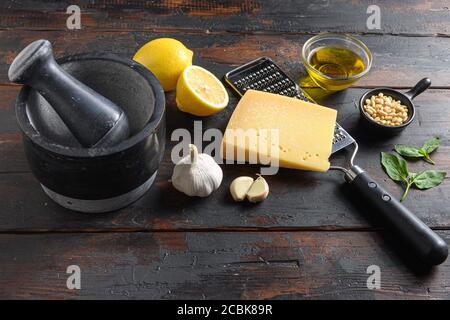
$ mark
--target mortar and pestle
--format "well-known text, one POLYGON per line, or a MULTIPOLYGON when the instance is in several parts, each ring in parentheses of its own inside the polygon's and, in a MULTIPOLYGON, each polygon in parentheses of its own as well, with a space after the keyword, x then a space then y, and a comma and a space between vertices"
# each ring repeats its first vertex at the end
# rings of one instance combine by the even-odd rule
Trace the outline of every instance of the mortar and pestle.
POLYGON ((156 77, 144 67, 134 61, 109 54, 83 54, 64 57, 55 61, 50 43, 45 40, 39 40, 30 44, 20 52, 11 65, 8 74, 10 81, 24 84, 16 100, 16 115, 22 132, 25 151, 30 166, 46 194, 63 207, 82 212, 106 212, 125 207, 139 198, 151 187, 164 153, 165 141, 165 102, 164 93, 156 77))

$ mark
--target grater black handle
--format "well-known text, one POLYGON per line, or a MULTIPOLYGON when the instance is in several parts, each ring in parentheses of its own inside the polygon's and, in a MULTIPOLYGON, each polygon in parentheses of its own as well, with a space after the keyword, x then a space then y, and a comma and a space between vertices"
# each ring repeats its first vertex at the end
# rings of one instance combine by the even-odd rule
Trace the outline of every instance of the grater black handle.
POLYGON ((438 265, 445 261, 448 255, 448 248, 446 242, 433 231, 407 208, 397 200, 386 190, 358 166, 353 166, 346 174, 346 179, 350 184, 354 190, 367 204, 372 206, 377 210, 375 214, 385 221, 390 229, 409 250, 410 253, 428 265, 438 265))

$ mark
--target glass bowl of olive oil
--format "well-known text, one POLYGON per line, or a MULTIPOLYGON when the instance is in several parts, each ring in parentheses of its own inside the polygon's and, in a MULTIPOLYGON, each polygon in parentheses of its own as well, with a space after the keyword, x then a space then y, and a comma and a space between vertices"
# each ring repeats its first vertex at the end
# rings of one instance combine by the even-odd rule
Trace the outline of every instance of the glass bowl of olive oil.
POLYGON ((328 91, 337 91, 345 89, 353 84, 366 74, 370 70, 372 62, 372 54, 365 44, 356 38, 346 34, 322 33, 309 39, 304 45, 302 51, 302 60, 309 75, 315 84, 328 91))

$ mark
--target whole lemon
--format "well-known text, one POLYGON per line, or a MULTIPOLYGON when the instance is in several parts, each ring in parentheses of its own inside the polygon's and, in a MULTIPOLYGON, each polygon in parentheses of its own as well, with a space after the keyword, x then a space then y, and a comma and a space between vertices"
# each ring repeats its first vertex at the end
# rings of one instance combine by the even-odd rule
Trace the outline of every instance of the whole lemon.
POLYGON ((142 46, 134 55, 133 60, 143 65, 153 73, 160 82, 165 92, 175 89, 178 79, 184 69, 192 64, 193 52, 184 46, 185 45, 176 39, 168 38, 160 38, 151 41, 142 46))

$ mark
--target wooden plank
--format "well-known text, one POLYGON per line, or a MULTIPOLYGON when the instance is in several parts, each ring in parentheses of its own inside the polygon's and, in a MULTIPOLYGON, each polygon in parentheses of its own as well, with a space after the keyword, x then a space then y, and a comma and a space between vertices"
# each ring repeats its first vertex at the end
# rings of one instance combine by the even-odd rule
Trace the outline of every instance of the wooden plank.
MULTIPOLYGON (((194 62, 207 67, 218 74, 222 75, 231 68, 262 56, 267 56, 272 58, 279 64, 295 79, 299 79, 305 75, 305 70, 301 63, 301 49, 304 42, 312 36, 308 35, 285 35, 201 34, 154 32, 103 32, 93 31, 71 32, 44 31, 38 32, 10 30, 12 31, 0 31, 0 84, 9 83, 7 76, 7 71, 14 58, 28 43, 41 38, 46 38, 52 42, 57 56, 93 51, 113 53, 130 58, 145 43, 155 38, 164 37, 175 37, 194 50, 194 62)), ((420 79, 427 76, 432 78, 434 87, 450 87, 448 56, 450 49, 450 39, 445 39, 433 37, 409 37, 362 35, 360 39, 365 42, 373 53, 374 59, 372 69, 367 76, 360 80, 356 85, 365 87, 384 86, 406 87, 412 86, 420 79)))
POLYGON ((2 1, 0 5, 0 27, 5 28, 41 30, 66 30, 66 21, 69 15, 65 13, 68 6, 78 4, 81 10, 81 24, 83 29, 122 30, 141 30, 152 31, 156 29, 169 29, 217 32, 251 32, 296 33, 329 31, 340 32, 363 32, 409 34, 431 34, 448 35, 450 30, 448 2, 444 0, 434 1, 421 1, 383 2, 378 4, 381 11, 381 29, 369 30, 367 26, 368 6, 374 4, 371 0, 347 1, 343 0, 331 1, 314 0, 316 1, 242 0, 217 1, 203 0, 178 1, 174 0, 156 1, 88 1, 29 1, 2 1))
MULTIPOLYGON (((214 128, 224 130, 236 102, 234 96, 228 109, 212 117, 201 119, 182 114, 175 106, 173 94, 169 94, 167 106, 167 129, 168 137, 166 153, 154 186, 143 198, 131 206, 115 213, 95 216, 75 213, 62 209, 46 197, 29 171, 23 152, 19 133, 8 126, 15 127, 13 110, 7 107, 0 109, 0 172, 5 172, 0 177, 0 192, 3 196, 0 220, 0 231, 25 230, 83 230, 100 229, 153 230, 227 228, 325 228, 333 229, 377 227, 365 214, 367 208, 358 204, 344 185, 344 181, 341 173, 331 171, 324 174, 281 169, 278 175, 267 177, 272 192, 268 199, 259 205, 237 204, 232 201, 228 192, 229 183, 237 176, 254 174, 260 170, 257 166, 243 165, 222 165, 224 172, 224 180, 220 189, 206 199, 189 198, 174 190, 170 182, 173 166, 170 157, 170 151, 177 142, 170 141, 170 134, 177 128, 187 128, 192 132, 194 120, 202 120, 203 130, 214 128)), ((433 156, 437 163, 436 168, 450 172, 450 136, 449 132, 450 110, 447 105, 450 98, 450 90, 430 90, 417 97, 418 113, 417 118, 400 136, 384 139, 373 136, 360 127, 358 113, 354 104, 363 93, 364 89, 351 89, 330 97, 322 97, 323 103, 338 109, 339 121, 359 141, 360 147, 356 162, 387 187, 398 198, 401 194, 401 187, 389 180, 382 170, 379 160, 379 151, 390 151, 395 143, 419 145, 433 136, 441 136, 443 144, 433 156)), ((449 178, 439 187, 426 191, 413 190, 405 204, 431 226, 441 228, 449 227, 450 187, 449 178)), ((411 163, 411 170, 417 172, 432 167, 422 161, 411 163)), ((348 154, 344 153, 333 156, 332 162, 336 164, 343 163, 348 154)))
MULTIPOLYGON (((370 232, 318 232, 232 233, 170 233, 93 234, 0 235, 0 298, 5 299, 80 299, 102 298, 112 299, 353 299, 450 299, 450 261, 431 270, 421 270, 398 255, 378 234, 370 232), (78 265, 81 270, 81 290, 69 290, 66 286, 67 277, 66 270, 69 265, 78 265), (369 290, 366 285, 369 275, 365 272, 370 265, 377 265, 381 272, 381 289, 369 290)), ((450 231, 439 233, 450 242, 450 231)))
POLYGON ((12 85, 4 86, 0 86, 0 155, 0 173, 7 172, 29 171, 27 162, 26 161, 22 146, 21 137, 15 115, 14 106, 15 100, 21 87, 12 85))

